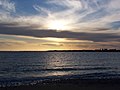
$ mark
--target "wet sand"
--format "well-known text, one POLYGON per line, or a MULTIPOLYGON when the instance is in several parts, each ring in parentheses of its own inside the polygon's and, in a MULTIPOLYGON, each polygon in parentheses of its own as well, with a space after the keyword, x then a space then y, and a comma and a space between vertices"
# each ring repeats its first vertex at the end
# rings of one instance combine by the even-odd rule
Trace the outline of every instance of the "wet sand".
POLYGON ((93 80, 88 79, 90 80, 84 79, 85 80, 77 79, 64 80, 52 81, 47 81, 33 85, 26 85, 16 86, 6 87, 0 88, 0 90, 120 90, 120 79, 116 79, 118 78, 114 79, 97 79, 99 80, 95 79, 94 80, 92 79, 93 80))

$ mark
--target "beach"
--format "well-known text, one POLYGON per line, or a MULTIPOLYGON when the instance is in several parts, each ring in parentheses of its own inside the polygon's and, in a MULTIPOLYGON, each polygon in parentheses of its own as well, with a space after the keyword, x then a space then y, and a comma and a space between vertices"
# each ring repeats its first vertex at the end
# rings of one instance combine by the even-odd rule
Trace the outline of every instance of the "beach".
POLYGON ((91 79, 87 80, 83 79, 85 80, 77 79, 71 79, 69 80, 53 81, 48 81, 41 83, 40 83, 33 85, 25 85, 17 86, 5 87, 1 87, 0 90, 66 90, 64 89, 69 90, 120 90, 120 79, 98 79, 100 80, 96 79, 92 80, 91 79))

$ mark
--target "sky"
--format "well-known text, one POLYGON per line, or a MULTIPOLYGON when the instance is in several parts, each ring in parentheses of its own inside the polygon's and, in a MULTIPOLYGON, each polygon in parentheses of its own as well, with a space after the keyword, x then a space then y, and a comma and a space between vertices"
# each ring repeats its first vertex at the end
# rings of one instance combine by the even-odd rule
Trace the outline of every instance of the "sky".
POLYGON ((0 51, 30 51, 63 50, 73 50, 92 49, 96 49, 103 48, 114 49, 112 48, 120 49, 120 0, 0 0, 0 51))

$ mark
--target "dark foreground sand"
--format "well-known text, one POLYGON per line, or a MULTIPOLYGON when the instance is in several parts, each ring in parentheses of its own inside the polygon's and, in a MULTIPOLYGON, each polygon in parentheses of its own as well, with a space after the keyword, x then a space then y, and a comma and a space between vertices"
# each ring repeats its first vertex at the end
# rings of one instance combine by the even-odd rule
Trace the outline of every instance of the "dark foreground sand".
POLYGON ((97 79, 91 80, 86 80, 74 79, 70 79, 72 80, 68 80, 52 81, 53 82, 49 81, 45 82, 34 85, 30 85, 26 86, 28 85, 18 86, 10 87, 0 88, 0 90, 120 90, 120 79, 109 79, 95 80, 97 79))

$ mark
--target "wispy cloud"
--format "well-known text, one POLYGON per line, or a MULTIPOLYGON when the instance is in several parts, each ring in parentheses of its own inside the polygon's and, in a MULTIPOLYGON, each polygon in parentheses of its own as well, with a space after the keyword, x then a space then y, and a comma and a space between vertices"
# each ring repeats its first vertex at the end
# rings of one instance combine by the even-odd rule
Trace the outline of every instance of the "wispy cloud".
POLYGON ((15 12, 15 3, 14 2, 10 2, 10 0, 1 0, 0 3, 0 7, 4 10, 8 12, 15 12))
POLYGON ((88 32, 93 30, 97 28, 106 28, 113 29, 108 26, 108 23, 111 23, 117 21, 115 20, 120 21, 120 17, 119 19, 120 13, 120 8, 118 4, 116 3, 119 3, 119 0, 103 0, 105 1, 99 0, 64 0, 60 1, 56 0, 46 0, 44 3, 46 6, 40 6, 42 5, 38 4, 32 5, 35 10, 39 12, 40 13, 35 15, 29 16, 19 16, 19 15, 14 17, 14 19, 12 15, 10 15, 11 12, 15 12, 15 4, 14 2, 10 2, 10 0, 3 0, 0 2, 2 7, 1 21, 7 22, 11 22, 16 23, 20 26, 33 26, 40 29, 41 28, 47 29, 47 24, 51 23, 50 22, 50 21, 57 20, 63 20, 65 23, 65 25, 70 27, 72 31, 82 32, 84 30, 88 31, 88 32), (50 6, 48 7, 50 8, 46 7, 47 6, 50 6))
POLYGON ((12 22, 13 19, 11 15, 13 13, 15 13, 16 8, 15 7, 15 3, 10 1, 11 0, 0 0, 0 23, 5 23, 12 22))
POLYGON ((43 20, 42 24, 44 27, 46 23, 52 20, 56 20, 55 19, 59 20, 63 19, 67 22, 69 23, 65 24, 71 26, 72 30, 76 31, 80 32, 78 31, 86 30, 91 32, 93 28, 94 29, 99 28, 105 28, 103 27, 110 28, 106 25, 109 23, 113 22, 117 20, 120 20, 119 15, 120 15, 120 11, 119 6, 117 3, 119 3, 119 0, 114 0, 116 1, 110 0, 103 0, 105 1, 99 0, 92 0, 94 1, 88 0, 64 0, 60 1, 56 0, 52 0, 50 1, 46 1, 45 4, 48 5, 57 6, 53 8, 40 7, 42 6, 38 5, 33 5, 34 9, 40 12, 41 13, 37 16, 42 18, 40 19, 43 20), (59 8, 61 8, 64 7, 64 9, 59 10, 59 8), (46 21, 47 20, 49 21, 46 21))

